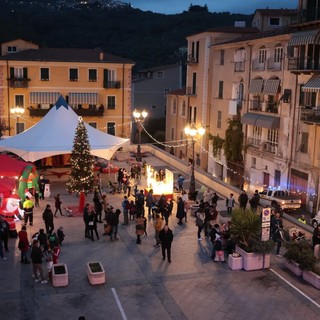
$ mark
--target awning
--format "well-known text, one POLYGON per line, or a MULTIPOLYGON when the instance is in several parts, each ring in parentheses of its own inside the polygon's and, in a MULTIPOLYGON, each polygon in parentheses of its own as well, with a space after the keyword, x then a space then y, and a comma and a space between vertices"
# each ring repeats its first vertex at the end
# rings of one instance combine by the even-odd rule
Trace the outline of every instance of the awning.
POLYGON ((268 95, 276 95, 278 93, 280 81, 279 79, 268 79, 270 80, 266 80, 264 86, 263 90, 263 94, 268 95))
POLYGON ((260 94, 262 92, 263 80, 264 79, 252 79, 250 82, 249 89, 249 93, 254 94, 260 94))
POLYGON ((302 91, 307 92, 316 92, 320 91, 320 76, 312 76, 311 79, 308 80, 307 83, 302 86, 302 91))
POLYGON ((269 116, 256 114, 251 113, 247 113, 243 115, 241 119, 241 123, 265 128, 270 129, 278 129, 280 125, 280 118, 278 117, 269 116))
POLYGON ((58 92, 30 92, 30 103, 41 104, 55 104, 58 99, 60 95, 60 93, 58 92))
POLYGON ((69 104, 92 104, 97 105, 98 103, 98 93, 69 93, 69 104))
POLYGON ((288 43, 288 46, 296 46, 310 44, 320 44, 319 39, 320 34, 320 30, 318 29, 314 29, 316 30, 311 30, 298 32, 293 34, 288 43))

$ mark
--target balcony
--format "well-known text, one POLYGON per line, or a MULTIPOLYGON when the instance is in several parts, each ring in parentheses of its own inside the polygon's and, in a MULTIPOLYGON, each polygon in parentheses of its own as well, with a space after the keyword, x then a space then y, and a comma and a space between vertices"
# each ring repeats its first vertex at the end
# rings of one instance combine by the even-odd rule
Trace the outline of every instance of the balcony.
POLYGON ((234 65, 234 71, 237 72, 241 72, 245 71, 245 61, 238 61, 240 62, 235 62, 234 65))
POLYGON ((306 57, 308 58, 289 58, 288 61, 288 70, 293 72, 296 71, 300 73, 306 73, 308 74, 315 71, 319 71, 316 73, 320 73, 320 65, 319 60, 315 60, 311 57, 306 57))
MULTIPOLYGON (((97 108, 95 109, 74 109, 74 110, 78 116, 89 117, 102 117, 104 114, 104 109, 102 108, 97 108)), ((29 113, 30 117, 43 117, 51 110, 49 109, 45 109, 29 107, 29 113)))
POLYGON ((320 107, 314 108, 301 107, 301 113, 300 120, 306 122, 316 123, 320 123, 320 107))
POLYGON ((104 81, 103 87, 107 89, 109 88, 118 89, 120 88, 121 84, 121 82, 119 81, 104 81))
POLYGON ((196 96, 197 94, 197 89, 194 87, 187 87, 186 90, 186 95, 192 96, 196 96))
POLYGON ((250 110, 255 111, 260 111, 264 110, 262 108, 262 102, 258 100, 253 100, 251 101, 250 102, 250 110))
POLYGON ((266 69, 266 61, 260 62, 259 63, 259 59, 254 59, 252 62, 252 70, 255 71, 262 71, 266 69))
POLYGON ((248 137, 247 140, 247 145, 249 145, 253 147, 259 148, 261 144, 261 139, 253 137, 248 137))
POLYGON ((278 71, 282 70, 282 62, 280 61, 274 61, 274 58, 269 58, 267 62, 267 69, 271 71, 278 71))
POLYGON ((196 64, 198 63, 198 59, 191 54, 190 53, 187 57, 186 63, 190 65, 192 64, 196 64))
POLYGON ((260 146, 261 151, 263 151, 275 154, 277 149, 277 143, 272 142, 268 141, 262 141, 261 145, 260 146))
POLYGON ((23 78, 12 78, 10 79, 9 80, 9 84, 11 88, 28 88, 28 83, 30 80, 31 79, 23 78))

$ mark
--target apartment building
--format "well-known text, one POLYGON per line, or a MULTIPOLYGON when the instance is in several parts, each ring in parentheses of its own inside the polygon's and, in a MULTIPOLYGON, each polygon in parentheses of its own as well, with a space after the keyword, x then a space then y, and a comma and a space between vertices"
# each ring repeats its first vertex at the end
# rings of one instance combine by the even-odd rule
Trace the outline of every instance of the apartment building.
POLYGON ((11 135, 17 134, 29 128, 38 122, 50 109, 55 103, 61 94, 75 112, 93 127, 110 134, 128 138, 131 132, 131 75, 134 62, 130 60, 115 56, 97 49, 53 48, 42 48, 32 43, 20 39, 1 44, 0 71, 0 118, 6 121, 10 129, 6 134, 11 135), (20 115, 13 115, 12 110, 16 107, 20 107, 24 112, 20 115))

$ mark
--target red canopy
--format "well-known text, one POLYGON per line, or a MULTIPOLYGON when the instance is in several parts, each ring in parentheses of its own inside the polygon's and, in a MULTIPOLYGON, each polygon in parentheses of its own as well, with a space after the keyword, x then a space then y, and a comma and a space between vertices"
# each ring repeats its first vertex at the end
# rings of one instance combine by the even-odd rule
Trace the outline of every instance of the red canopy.
POLYGON ((3 194, 3 198, 9 197, 12 194, 13 190, 16 190, 16 181, 14 178, 2 177, 4 178, 0 178, 0 194, 3 194))
POLYGON ((16 176, 20 177, 25 167, 31 163, 29 163, 25 162, 3 154, 4 155, 0 155, 0 176, 10 177, 14 177, 16 176))

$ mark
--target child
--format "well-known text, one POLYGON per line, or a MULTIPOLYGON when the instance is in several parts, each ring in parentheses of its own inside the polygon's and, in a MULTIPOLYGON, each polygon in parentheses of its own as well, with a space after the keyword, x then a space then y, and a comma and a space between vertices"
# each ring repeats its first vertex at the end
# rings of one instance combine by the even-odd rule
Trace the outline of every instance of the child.
POLYGON ((57 231, 57 234, 59 241, 61 247, 63 240, 64 242, 65 235, 63 231, 63 227, 61 225, 57 231))
POLYGON ((214 245, 215 250, 216 252, 214 260, 216 262, 225 262, 224 255, 224 253, 220 236, 219 234, 216 234, 214 245))
POLYGON ((58 263, 58 259, 60 254, 60 249, 58 245, 57 245, 55 246, 54 247, 52 252, 52 256, 53 264, 57 264, 58 263))
POLYGON ((52 275, 53 259, 52 252, 50 249, 48 252, 47 250, 46 257, 46 266, 48 275, 48 279, 50 280, 52 279, 52 275))

